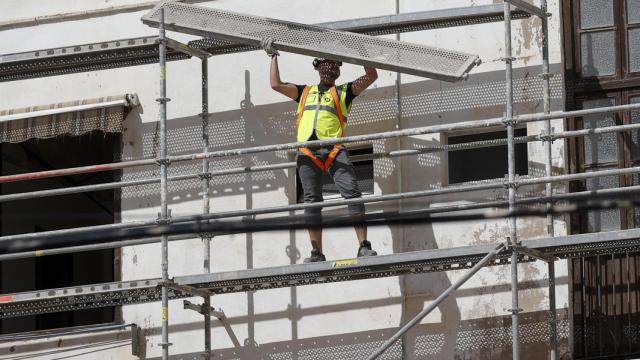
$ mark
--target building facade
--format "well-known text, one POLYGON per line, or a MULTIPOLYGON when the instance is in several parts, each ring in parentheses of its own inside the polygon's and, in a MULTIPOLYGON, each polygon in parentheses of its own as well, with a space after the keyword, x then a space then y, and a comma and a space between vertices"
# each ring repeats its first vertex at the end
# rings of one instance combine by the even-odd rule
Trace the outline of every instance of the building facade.
MULTIPOLYGON (((212 306, 225 312, 228 326, 212 319, 212 345, 216 359, 356 359, 368 354, 464 274, 465 270, 447 271, 213 296, 212 306)), ((52 137, 30 135, 2 143, 2 175, 67 167, 158 157, 158 64, 143 65, 0 82, 0 111, 136 94, 136 103, 118 111, 121 121, 112 128, 102 124, 76 131, 60 131, 52 137)), ((478 54, 483 62, 465 81, 451 83, 381 70, 375 84, 355 100, 348 121, 348 136, 464 121, 502 118, 505 110, 504 23, 496 22, 402 33, 399 40, 478 54)), ((639 1, 550 1, 548 5, 552 111, 630 103, 638 100, 639 1)), ((511 357, 511 299, 509 266, 493 266, 482 269, 389 351, 389 359, 505 359, 511 357)), ((269 87, 269 59, 261 50, 210 57, 208 131, 211 151, 290 142, 295 138, 295 104, 269 87)), ((7 54, 156 35, 157 31, 139 20, 151 8, 141 0, 62 2, 4 0, 0 6, 0 53, 7 54)), ((159 210, 159 184, 45 199, 1 203, 2 235, 157 218, 159 210)), ((97 252, 1 262, 0 292, 7 293, 113 281, 131 281, 160 277, 160 245, 151 244, 97 252)), ((409 192, 500 178, 507 172, 507 146, 484 148, 355 162, 364 196, 409 192)), ((590 281, 584 270, 607 262, 635 264, 635 257, 627 254, 556 262, 559 353, 563 359, 626 354, 640 351, 637 328, 607 315, 607 325, 581 316, 588 297, 581 287, 606 289, 608 282, 590 281), (609 346, 603 326, 618 330, 623 343, 609 346)), ((424 2, 400 0, 338 2, 220 0, 191 2, 203 6, 309 24, 393 14, 502 3, 497 1, 439 0, 424 2)), ((369 239, 380 254, 496 243, 510 236, 507 220, 379 226, 369 229, 369 239)), ((211 272, 221 272, 301 263, 311 250, 306 230, 215 236, 211 243, 211 272)), ((107 323, 136 324, 143 330, 145 358, 160 358, 161 304, 151 303, 2 320, 2 332, 8 334, 107 323)), ((211 212, 260 208, 299 203, 300 193, 293 168, 215 177, 211 178, 211 212)), ((167 64, 169 155, 180 155, 202 151, 200 61, 196 58, 167 64)), ((128 331, 106 331, 0 344, 0 357, 103 359, 133 359, 128 331)), ((520 263, 520 341, 522 359, 541 359, 548 355, 548 320, 549 299, 547 266, 540 262, 520 263)), ((512 21, 515 114, 542 113, 541 22, 536 16, 512 21)), ((553 175, 636 165, 633 133, 552 143, 553 175)), ((352 155, 424 148, 507 137, 503 127, 370 141, 349 146, 352 155)), ((183 308, 181 301, 171 301, 169 311, 171 354, 177 359, 196 359, 203 350, 203 315, 183 308)), ((627 209, 554 217, 555 236, 634 227, 639 217, 627 209)), ((159 177, 157 165, 86 176, 2 185, 2 194, 50 188, 159 177)), ((381 213, 505 199, 505 189, 495 189, 367 205, 367 211, 381 213)), ((169 243, 169 274, 173 276, 203 273, 203 241, 196 238, 169 243)), ((202 181, 194 179, 169 182, 169 205, 172 217, 202 213, 202 181)), ((521 178, 545 176, 545 155, 542 141, 516 145, 516 171, 521 178)), ((285 53, 279 58, 282 80, 298 84, 314 84, 319 80, 309 57, 285 53)), ((324 253, 331 260, 355 257, 358 246, 352 228, 325 230, 324 253)), ((211 169, 255 166, 293 161, 291 150, 212 159, 211 169)), ((634 122, 638 117, 627 114, 617 117, 552 120, 553 131, 603 126, 601 122, 634 122)), ((518 218, 518 233, 522 240, 548 236, 545 217, 518 218)), ((591 182, 555 184, 554 191, 563 192, 637 184, 637 177, 629 176, 612 185, 591 182)), ((169 176, 201 172, 202 162, 171 163, 169 176)), ((544 124, 535 122, 517 125, 516 136, 540 135, 544 124)), ((362 67, 344 64, 339 81, 351 81, 364 73, 362 67)), ((519 196, 543 196, 544 185, 519 187, 519 196)), ((196 37, 169 31, 169 37, 186 43, 196 37)), ((630 306, 617 315, 628 319, 637 309, 630 306)), ((637 287, 637 274, 625 283, 637 287)), ((84 122, 65 119, 78 128, 84 122)), ((327 199, 337 197, 326 187, 327 199)), ((341 207, 324 213, 341 213, 341 207)))

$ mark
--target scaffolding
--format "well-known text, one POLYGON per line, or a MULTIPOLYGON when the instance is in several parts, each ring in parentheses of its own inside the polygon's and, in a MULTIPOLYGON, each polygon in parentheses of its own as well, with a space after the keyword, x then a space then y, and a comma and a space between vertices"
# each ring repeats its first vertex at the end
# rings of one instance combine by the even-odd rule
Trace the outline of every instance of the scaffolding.
MULTIPOLYGON (((211 295, 218 294, 420 273, 464 269, 470 270, 367 358, 376 359, 409 329, 416 324, 482 267, 496 265, 511 265, 512 359, 519 359, 518 334, 518 282, 517 263, 525 261, 543 261, 548 264, 549 290, 550 359, 557 359, 554 263, 557 259, 632 251, 640 246, 640 229, 554 237, 552 206, 554 202, 576 200, 599 196, 638 195, 640 186, 565 194, 553 194, 552 183, 616 175, 640 173, 640 167, 552 176, 551 144, 557 140, 606 133, 614 133, 640 129, 640 123, 574 131, 553 132, 549 120, 588 115, 640 110, 640 104, 551 113, 547 1, 541 0, 540 8, 519 0, 507 0, 502 4, 465 9, 457 9, 403 15, 393 18, 375 18, 333 23, 325 27, 374 34, 381 34, 498 21, 504 21, 505 47, 506 112, 502 119, 477 120, 327 140, 281 144, 210 152, 208 135, 208 58, 213 55, 254 49, 252 41, 241 45, 218 40, 204 39, 184 45, 166 37, 163 6, 173 3, 164 3, 153 10, 160 36, 147 38, 142 45, 136 39, 128 44, 138 58, 125 60, 121 49, 107 49, 96 56, 92 47, 84 54, 65 55, 50 49, 46 54, 56 59, 35 62, 25 54, 12 54, 0 61, 0 78, 7 80, 148 63, 157 55, 160 63, 160 158, 139 160, 0 177, 1 183, 121 169, 155 164, 160 167, 161 177, 157 178, 6 195, 0 196, 0 202, 148 184, 160 183, 161 209, 159 219, 0 237, 1 260, 128 246, 160 242, 162 246, 162 278, 89 285, 12 294, 0 295, 0 318, 4 318, 82 309, 162 301, 162 359, 169 359, 168 300, 197 296, 204 298, 202 307, 185 306, 203 314, 205 321, 205 358, 211 359, 211 295), (387 201, 499 188, 508 188, 508 200, 427 209, 429 214, 501 207, 508 207, 512 214, 518 204, 543 203, 547 209, 547 239, 521 240, 518 236, 515 216, 509 216, 510 236, 497 244, 420 251, 359 259, 244 270, 224 273, 210 273, 210 245, 212 233, 200 232, 169 236, 168 227, 192 222, 209 224, 217 219, 364 203, 387 201), (504 180, 330 202, 211 213, 209 197, 210 180, 213 176, 291 168, 296 164, 286 163, 211 171, 208 159, 312 146, 354 142, 480 128, 505 126, 508 138, 503 139, 374 154, 366 158, 396 157, 504 145, 508 147, 508 177, 504 180), (202 153, 174 156, 167 154, 166 123, 166 61, 184 59, 193 56, 201 58, 202 94, 202 153), (523 18, 532 15, 542 20, 542 52, 543 114, 513 115, 511 24, 512 18, 523 18), (194 238, 200 236, 203 243, 203 274, 168 278, 168 241, 194 238), (169 217, 167 181, 201 178, 203 213, 196 216, 169 217), (518 178, 515 173, 515 143, 543 142, 545 151, 545 176, 540 178, 518 178), (202 161, 202 173, 168 177, 167 171, 169 164, 180 161, 202 161), (515 137, 514 129, 517 124, 544 121, 544 131, 538 136, 515 137), (517 199, 516 194, 519 186, 545 184, 545 197, 517 199), (158 236, 128 239, 140 230, 156 229, 158 236), (32 69, 21 76, 15 73, 21 64, 32 69), (38 250, 21 247, 26 241, 38 250), (73 245, 65 243, 64 239, 72 239, 73 245), (502 16, 498 16, 497 8, 502 8, 502 16)), ((448 79, 463 77, 468 68, 456 76, 443 76, 448 79)), ((363 61, 349 56, 341 56, 342 60, 363 61)), ((182 10, 196 7, 180 4, 182 10)), ((397 66, 395 70, 408 70, 397 66)))

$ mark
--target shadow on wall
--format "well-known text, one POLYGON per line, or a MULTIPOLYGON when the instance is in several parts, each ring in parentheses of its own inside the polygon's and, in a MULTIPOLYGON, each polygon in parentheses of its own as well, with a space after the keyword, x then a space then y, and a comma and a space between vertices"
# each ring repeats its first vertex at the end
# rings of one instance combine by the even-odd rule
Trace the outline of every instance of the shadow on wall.
MULTIPOLYGON (((407 128, 471 120, 501 117, 504 109, 504 71, 474 75, 463 83, 449 84, 431 80, 402 85, 402 127, 407 128)), ((462 320, 456 297, 452 296, 439 307, 442 317, 438 324, 420 326, 410 332, 404 340, 404 350, 397 344, 394 352, 403 351, 406 359, 507 358, 511 357, 509 318, 495 317, 476 320, 462 320)), ((343 336, 298 340, 297 289, 291 288, 291 310, 292 341, 275 344, 256 344, 253 294, 249 293, 246 348, 219 351, 220 359, 345 359, 360 358, 369 353, 396 329, 386 329, 343 336)), ((295 139, 295 103, 291 101, 263 106, 252 106, 247 71, 245 71, 245 97, 237 110, 211 114, 209 135, 212 151, 289 142, 295 139)), ((400 158, 375 160, 373 176, 381 194, 420 190, 442 186, 444 160, 440 153, 400 158)), ((348 121, 347 136, 395 130, 398 107, 394 87, 370 89, 355 101, 348 121)), ((214 205, 216 196, 244 195, 246 208, 253 208, 252 194, 281 189, 286 192, 295 190, 288 187, 287 170, 264 172, 213 177, 211 184, 214 205)), ((425 301, 431 301, 452 284, 446 273, 431 273, 399 277, 403 308, 402 322, 406 322, 422 310, 425 301)), ((202 124, 198 116, 168 121, 169 154, 176 155, 200 152, 202 124)), ((541 82, 534 75, 540 71, 536 68, 525 68, 514 71, 515 113, 541 112, 541 82)), ((395 253, 439 248, 431 224, 391 227, 392 248, 395 253)), ((211 170, 269 164, 289 161, 288 151, 282 151, 211 160, 211 170)), ((134 140, 137 157, 155 157, 158 150, 157 123, 144 124, 128 124, 130 134, 138 134, 134 140)), ((158 206, 158 184, 123 189, 122 209, 127 210, 158 206)), ((430 147, 441 144, 437 138, 409 137, 400 140, 392 139, 372 141, 374 152, 430 147)), ((169 183, 170 204, 200 199, 201 186, 199 179, 169 183)), ((435 201, 451 201, 451 197, 407 201, 386 206, 369 205, 368 211, 395 211, 399 209, 425 208, 435 201)), ((201 172, 201 162, 171 164, 170 175, 201 172)), ((125 172, 124 181, 159 176, 154 166, 125 172)), ((561 106, 562 79, 558 76, 552 78, 552 109, 561 106)), ((532 343, 532 354, 546 353, 546 337, 538 336, 532 343)), ((293 234, 287 251, 292 264, 300 259, 293 234)), ((246 234, 248 268, 253 266, 253 239, 251 234, 246 234)), ((472 197, 475 201, 490 200, 496 194, 489 192, 472 197)), ((538 314, 543 325, 547 314, 538 314)))
MULTIPOLYGON (((430 80, 403 85, 402 90, 403 127, 408 128, 503 116, 504 88, 503 72, 472 75, 467 81, 453 84, 430 80)), ((209 114, 209 125, 210 151, 225 150, 295 141, 295 103, 291 101, 261 106, 250 105, 250 92, 246 86, 247 91, 237 110, 209 114)), ((355 100, 348 122, 347 135, 354 135, 381 132, 395 129, 397 106, 394 86, 369 90, 355 100)), ((245 174, 215 176, 211 182, 212 197, 245 194, 248 179, 252 185, 252 192, 272 191, 279 188, 286 188, 286 169, 245 174)), ((140 117, 134 114, 127 118, 123 160, 157 157, 159 144, 158 123, 140 123, 140 117)), ((168 120, 168 151, 171 156, 202 152, 202 119, 198 116, 168 120)), ((514 97, 516 113, 539 111, 541 107, 541 83, 535 76, 537 68, 515 70, 514 77, 514 97)), ((288 162, 287 150, 275 152, 211 159, 211 169, 216 170, 283 162, 288 162)), ((152 184, 124 188, 122 192, 123 211, 159 206, 158 184, 152 184)), ((169 205, 200 198, 200 181, 196 178, 191 180, 169 182, 169 205)), ((135 180, 160 177, 156 165, 125 170, 122 180, 135 180)), ((201 172, 201 161, 172 163, 169 169, 169 175, 193 174, 201 172)), ((375 162, 376 182, 381 177, 390 176, 394 169, 391 160, 384 159, 375 162)), ((562 79, 557 76, 552 79, 552 98, 556 107, 560 104, 562 79)), ((395 139, 374 141, 374 151, 380 151, 390 146, 395 150, 395 139)))

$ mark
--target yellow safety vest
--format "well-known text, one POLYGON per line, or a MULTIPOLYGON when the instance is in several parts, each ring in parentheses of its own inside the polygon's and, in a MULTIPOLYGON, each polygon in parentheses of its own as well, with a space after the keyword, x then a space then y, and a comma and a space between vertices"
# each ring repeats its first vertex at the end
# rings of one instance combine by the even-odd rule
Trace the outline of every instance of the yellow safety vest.
POLYGON ((335 86, 320 96, 318 85, 310 86, 306 86, 301 97, 298 108, 297 141, 306 141, 312 136, 314 129, 318 139, 329 139, 338 138, 343 135, 343 129, 346 125, 346 118, 350 110, 350 106, 346 107, 347 84, 342 84, 338 90, 335 86))
MULTIPOLYGON (((306 86, 302 94, 298 108, 298 115, 297 124, 298 132, 297 141, 305 141, 309 139, 313 133, 314 129, 318 138, 323 139, 339 138, 343 136, 346 123, 346 116, 351 108, 346 106, 346 100, 347 84, 343 84, 339 93, 334 85, 321 98, 318 90, 318 86, 306 86)), ((311 159, 315 165, 323 171, 328 172, 339 152, 343 148, 341 144, 336 144, 331 151, 324 162, 317 158, 308 148, 304 147, 299 148, 300 152, 311 159)))

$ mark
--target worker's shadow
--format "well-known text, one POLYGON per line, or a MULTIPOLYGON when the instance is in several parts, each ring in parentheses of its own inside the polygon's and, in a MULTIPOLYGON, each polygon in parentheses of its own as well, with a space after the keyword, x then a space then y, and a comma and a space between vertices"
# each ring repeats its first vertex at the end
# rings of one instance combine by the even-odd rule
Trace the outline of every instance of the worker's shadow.
MULTIPOLYGON (((454 359, 456 352, 456 343, 461 316, 454 294, 440 304, 422 323, 429 323, 429 333, 424 333, 425 327, 414 327, 403 338, 403 352, 407 359, 454 359)), ((423 190, 440 186, 442 154, 436 152, 385 160, 381 163, 395 164, 395 171, 387 176, 377 173, 376 180, 383 194, 423 190), (397 171, 402 171, 399 177, 397 171)), ((421 274, 411 274, 398 277, 400 289, 403 298, 401 326, 412 319, 429 303, 434 300, 451 285, 447 271, 421 274)), ((390 225, 393 254, 438 248, 432 222, 390 225)), ((402 201, 394 206, 384 206, 383 211, 387 212, 419 210, 429 208, 434 198, 424 197, 402 201)), ((414 137, 407 137, 400 140, 400 149, 409 149, 430 148, 441 145, 440 141, 419 139, 414 137)), ((394 139, 386 142, 389 147, 385 151, 395 150, 398 145, 398 140, 394 139)), ((376 168, 381 170, 385 168, 384 164, 376 168)))

